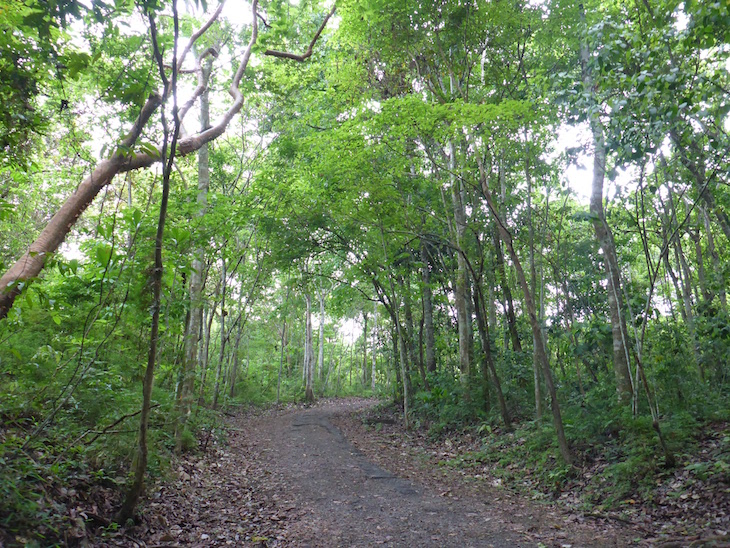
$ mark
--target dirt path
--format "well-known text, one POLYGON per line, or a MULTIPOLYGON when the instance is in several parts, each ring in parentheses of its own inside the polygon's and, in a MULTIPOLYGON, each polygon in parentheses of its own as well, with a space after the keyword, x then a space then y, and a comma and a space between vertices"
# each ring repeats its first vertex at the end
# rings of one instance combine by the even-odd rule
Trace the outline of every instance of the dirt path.
MULTIPOLYGON (((232 421, 228 445, 180 464, 178 481, 151 495, 146 524, 129 537, 142 545, 173 546, 287 546, 308 547, 390 546, 407 547, 628 546, 631 537, 621 530, 601 528, 532 504, 497 488, 461 489, 457 480, 414 473, 414 454, 367 442, 369 449, 378 453, 367 456, 347 439, 335 423, 345 420, 351 412, 374 404, 366 400, 342 400, 322 403, 312 408, 267 413, 259 417, 242 416, 232 421), (399 463, 412 473, 401 474, 399 463), (372 462, 379 459, 385 466, 372 462)), ((358 435, 354 426, 349 426, 350 435, 358 435)))

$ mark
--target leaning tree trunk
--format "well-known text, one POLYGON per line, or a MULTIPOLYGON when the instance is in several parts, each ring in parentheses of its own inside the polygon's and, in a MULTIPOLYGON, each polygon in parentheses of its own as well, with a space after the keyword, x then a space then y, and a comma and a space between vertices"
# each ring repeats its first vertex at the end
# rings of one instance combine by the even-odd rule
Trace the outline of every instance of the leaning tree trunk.
POLYGON ((511 235, 500 218, 494 199, 488 185, 487 174, 480 156, 476 154, 479 171, 479 178, 482 191, 493 218, 498 228, 501 240, 505 243, 524 294, 525 302, 534 339, 537 343, 535 350, 539 360, 544 380, 551 400, 554 428, 555 428, 561 455, 567 464, 572 464, 572 457, 565 433, 560 407, 541 328, 537 315, 535 303, 520 260, 513 246, 511 235))
MULTIPOLYGON (((129 134, 117 144, 117 152, 111 158, 101 161, 87 178, 83 180, 76 190, 64 203, 24 254, 0 278, 0 319, 6 317, 16 298, 42 270, 47 258, 57 250, 80 216, 88 207, 101 190, 119 173, 150 167, 161 160, 162 152, 127 154, 133 148, 155 110, 168 98, 172 90, 167 79, 163 74, 165 85, 163 92, 151 94, 141 110, 129 134)), ((252 16, 252 30, 250 40, 239 65, 233 74, 228 91, 233 100, 218 122, 199 133, 177 141, 179 134, 174 134, 175 148, 171 155, 183 156, 199 150, 201 146, 223 135, 231 121, 243 106, 244 98, 240 90, 241 81, 250 59, 258 37, 258 0, 251 2, 252 16)), ((263 55, 303 62, 312 56, 313 48, 336 9, 336 3, 325 18, 310 43, 306 52, 301 55, 265 49, 263 55)), ((220 15, 224 6, 222 1, 209 20, 192 35, 186 47, 173 65, 174 74, 181 68, 194 44, 210 28, 220 15)), ((175 114, 178 121, 182 120, 206 87, 199 81, 194 93, 175 114)), ((195 62, 199 66, 202 57, 218 53, 212 48, 208 48, 195 62)))
MULTIPOLYGON (((32 279, 40 274, 48 257, 57 250, 80 216, 88 207, 101 190, 109 184, 118 173, 149 167, 161 160, 162 155, 159 151, 152 154, 129 154, 148 123, 152 115, 170 94, 172 89, 165 76, 165 87, 163 93, 152 93, 142 108, 129 134, 119 144, 117 151, 111 158, 101 161, 87 178, 83 180, 74 193, 68 198, 31 245, 26 253, 11 266, 0 279, 0 319, 6 317, 16 298, 32 279)), ((171 155, 184 155, 198 150, 203 144, 211 141, 222 135, 230 122, 243 106, 243 96, 239 89, 240 83, 258 37, 257 0, 252 3, 253 22, 251 38, 241 62, 232 79, 229 91, 234 100, 219 122, 202 133, 185 138, 178 143, 177 132, 173 137, 175 147, 171 155)), ((209 20, 195 34, 172 67, 176 75, 195 41, 207 31, 222 11, 223 2, 209 20)), ((192 97, 176 114, 179 120, 183 119, 197 97, 205 90, 200 82, 192 97)), ((202 55, 210 55, 212 50, 208 49, 202 55)))

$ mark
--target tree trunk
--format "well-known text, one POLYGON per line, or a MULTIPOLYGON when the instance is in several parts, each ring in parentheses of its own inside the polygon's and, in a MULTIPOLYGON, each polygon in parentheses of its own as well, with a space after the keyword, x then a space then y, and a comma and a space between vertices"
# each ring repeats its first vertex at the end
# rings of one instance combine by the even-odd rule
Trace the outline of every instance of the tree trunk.
MULTIPOLYGON (((593 220, 593 225, 596 238, 603 252, 604 265, 606 270, 608 299, 613 341, 613 363, 618 397, 621 402, 627 403, 632 400, 633 388, 629 367, 628 332, 625 321, 620 276, 620 270, 612 233, 606 221, 603 203, 603 189, 605 177, 606 155, 603 128, 597 113, 591 111, 589 118, 594 150, 592 189, 590 200, 590 210, 593 220)), ((583 83, 586 90, 593 90, 593 81, 589 68, 589 52, 585 42, 581 47, 581 66, 583 83)))
POLYGON ((689 232, 694 245, 699 284, 702 297, 702 301, 709 304, 712 300, 712 295, 708 285, 705 264, 705 259, 701 241, 702 222, 700 213, 698 210, 696 217, 696 226, 689 232))
POLYGON ((688 142, 682 140, 681 135, 677 129, 673 128, 670 132, 671 139, 675 146, 675 149, 681 162, 693 177, 692 183, 706 207, 706 211, 713 213, 728 241, 730 241, 730 218, 725 210, 721 207, 717 205, 713 190, 707 177, 704 162, 704 150, 700 147, 692 139, 688 142))
MULTIPOLYGON (((129 134, 119 143, 118 150, 110 159, 101 161, 92 172, 65 202, 22 257, 0 278, 0 320, 6 316, 18 294, 27 286, 27 282, 39 275, 48 256, 56 251, 78 219, 102 189, 112 181, 116 174, 148 167, 160 161, 162 154, 129 154, 154 112, 171 93, 172 88, 167 84, 162 94, 152 93, 142 108, 129 134)), ((222 135, 230 122, 243 106, 243 96, 239 89, 240 84, 258 37, 257 0, 252 2, 252 31, 250 40, 231 82, 229 93, 234 100, 219 122, 201 133, 178 141, 179 127, 172 138, 175 145, 170 156, 189 154, 199 149, 202 145, 215 139, 222 135)), ((192 99, 175 113, 177 123, 182 119, 194 100, 203 90, 199 85, 192 99)), ((222 3, 213 15, 196 36, 201 36, 222 12, 222 3)), ((173 66, 173 74, 180 68, 189 49, 187 47, 173 66)), ((329 13, 323 24, 327 22, 333 12, 329 13)))
POLYGON ((226 317, 228 313, 226 308, 227 275, 226 262, 224 258, 221 261, 221 296, 220 345, 219 356, 216 373, 213 401, 212 403, 213 409, 217 409, 220 392, 220 386, 226 346, 227 340, 227 335, 225 327, 226 323, 226 317))
MULTIPOLYGON (((529 155, 526 151, 525 156, 525 175, 527 183, 527 214, 529 247, 530 288, 533 295, 537 295, 537 278, 535 258, 535 247, 534 228, 532 210, 532 178, 530 172, 529 155)), ((540 420, 543 414, 542 405, 542 399, 540 385, 540 367, 537 355, 533 350, 533 376, 534 398, 536 418, 540 420)), ((529 144, 527 133, 525 129, 525 147, 529 144)), ((537 346, 537 342, 533 336, 533 349, 537 346)), ((542 315, 538 314, 538 319, 542 326, 542 315)))
POLYGON ((423 285, 422 290, 423 318, 424 324, 425 346, 425 367, 427 372, 432 373, 436 372, 435 341, 435 337, 433 319, 433 297, 430 282, 430 266, 428 258, 428 252, 425 241, 421 238, 420 247, 422 270, 422 281, 423 285))
POLYGON ((318 356, 318 364, 317 368, 318 378, 321 379, 323 375, 324 361, 324 355, 325 335, 324 331, 325 325, 325 299, 326 295, 324 290, 318 292, 320 311, 319 339, 318 356))
POLYGON ((705 208, 700 205, 699 209, 701 213, 707 239, 707 253, 710 255, 713 267, 713 286, 717 285, 720 304, 723 311, 727 311, 727 300, 725 288, 725 283, 721 263, 715 246, 713 233, 711 229, 710 218, 705 208))
POLYGON ((568 464, 572 464, 572 457, 565 433, 556 389, 553 380, 549 361, 543 338, 542 330, 537 318, 535 303, 520 260, 513 247, 511 235, 503 223, 500 217, 488 185, 487 175, 480 156, 476 153, 482 191, 495 222, 499 230, 499 234, 507 249, 514 266, 518 279, 523 291, 527 310, 533 335, 537 343, 535 351, 537 352, 542 372, 551 401, 554 426, 557 434, 559 448, 564 461, 568 464))
POLYGON ((373 327, 372 344, 371 359, 372 363, 371 378, 371 390, 375 391, 376 385, 377 348, 378 340, 378 323, 377 306, 377 302, 373 302, 373 327))
MULTIPOLYGON (((391 334, 393 362, 393 372, 395 376, 394 391, 394 402, 397 404, 402 402, 403 392, 398 390, 402 384, 402 379, 400 366, 398 329, 394 321, 391 334)), ((393 319, 392 314, 390 319, 393 319)))
POLYGON ((240 366, 239 355, 240 342, 242 338, 243 328, 243 321, 239 319, 240 324, 237 331, 231 359, 231 368, 229 378, 229 383, 228 392, 229 398, 233 398, 235 393, 235 389, 238 376, 238 371, 240 366))
POLYGON ((282 375, 283 366, 284 360, 284 353, 286 342, 286 318, 284 318, 282 323, 280 341, 281 348, 280 353, 280 363, 278 371, 277 386, 277 394, 276 405, 279 406, 280 404, 280 394, 282 375))
MULTIPOLYGON (((15 299, 25 287, 28 282, 40 274, 47 258, 56 251, 80 216, 89 206, 98 193, 111 182, 117 173, 127 170, 132 162, 131 156, 121 151, 108 159, 101 161, 87 178, 80 184, 72 195, 68 198, 30 246, 27 252, 11 266, 0 279, 0 319, 6 317, 15 299)), ((119 148, 131 149, 151 116, 162 102, 162 97, 152 93, 143 107, 131 131, 121 143, 119 148)))
POLYGON ((410 272, 400 279, 400 283, 403 296, 403 308, 405 316, 405 322, 406 324, 403 335, 406 345, 408 361, 408 365, 417 367, 422 381, 426 384, 426 377, 423 365, 417 358, 415 339, 415 332, 412 312, 411 299, 410 276, 410 272))
POLYGON ((511 421, 501 385, 501 382, 497 373, 492 354, 489 332, 489 327, 485 316, 486 310, 483 293, 482 293, 479 285, 475 283, 475 291, 474 295, 477 324, 482 346, 482 373, 485 386, 485 401, 487 400, 488 392, 488 384, 489 374, 491 374, 500 407, 500 411, 504 424, 508 430, 511 426, 511 421))
MULTIPOLYGON (((159 339, 159 327, 163 272, 164 267, 162 253, 164 232, 170 188, 170 176, 175 155, 175 148, 179 126, 179 120, 177 116, 177 105, 173 104, 174 123, 170 158, 167 157, 168 129, 164 112, 161 117, 164 134, 164 143, 162 151, 163 173, 163 186, 155 242, 154 269, 152 275, 152 318, 150 334, 150 341, 147 364, 143 381, 143 392, 137 451, 134 466, 133 480, 115 520, 119 523, 124 524, 133 517, 134 510, 143 490, 148 458, 147 435, 154 377, 154 370, 157 359, 157 350, 159 339)), ((175 28, 175 44, 177 40, 178 24, 176 6, 173 2, 173 12, 175 28)), ((172 88, 177 89, 177 71, 173 66, 172 77, 172 88)), ((154 40, 155 51, 160 71, 163 71, 161 57, 154 40)), ((173 56, 177 53, 177 46, 175 45, 173 56)))
POLYGON ((362 381, 364 388, 367 384, 368 364, 367 359, 368 333, 367 329, 368 325, 368 313, 365 311, 363 311, 363 351, 362 374, 362 381))
POLYGON ((303 367, 305 384, 305 401, 309 403, 314 402, 313 381, 314 375, 312 322, 311 315, 311 294, 305 293, 306 305, 305 332, 305 340, 304 363, 303 367))
POLYGON ((403 335, 403 329, 399 321, 396 321, 396 327, 400 352, 400 360, 403 395, 403 406, 404 428, 409 430, 409 409, 410 387, 410 382, 406 343, 405 337, 403 335))
MULTIPOLYGON (((187 420, 191 412, 194 396, 195 370, 203 311, 202 294, 204 274, 204 250, 198 246, 193 252, 192 272, 190 278, 189 294, 190 306, 190 320, 186 328, 180 392, 178 403, 178 419, 175 431, 175 451, 180 453, 183 434, 187 420)), ((198 191, 197 198, 198 210, 196 216, 200 220, 207 210, 207 197, 210 181, 209 156, 208 144, 204 143, 198 152, 198 191)), ((209 57, 202 71, 202 76, 207 88, 201 95, 200 112, 200 122, 202 131, 210 126, 209 105, 209 92, 207 85, 212 68, 212 59, 209 57)))
POLYGON ((508 331, 513 352, 522 352, 522 347, 517 328, 517 323, 514 308, 513 298, 507 277, 502 246, 502 241, 500 235, 499 228, 495 226, 493 232, 493 236, 496 265, 496 270, 499 276, 499 280, 504 301, 508 331))
MULTIPOLYGON (((704 369, 696 333, 692 297, 692 275, 686 260, 681 243, 681 233, 677 232, 673 240, 675 256, 680 273, 681 291, 683 306, 685 312, 684 316, 693 352, 693 356, 701 378, 704 382, 705 374, 704 369)), ((678 222, 678 219, 671 185, 667 185, 669 192, 668 197, 672 215, 670 219, 674 219, 674 223, 670 223, 670 227, 678 222)))
POLYGON ((459 349, 459 359, 462 385, 466 393, 468 393, 468 381, 470 374, 472 357, 471 352, 472 346, 469 336, 469 326, 470 319, 467 314, 468 282, 466 260, 464 256, 465 248, 466 217, 463 199, 463 191, 455 173, 456 169, 456 147, 451 141, 449 145, 450 153, 450 177, 454 222, 455 242, 457 261, 457 269, 455 282, 454 301, 457 314, 459 349))
POLYGON ((217 282, 214 297, 213 308, 208 311, 208 315, 207 322, 205 326, 204 343, 201 348, 199 361, 201 370, 201 383, 199 397, 199 402, 202 404, 205 400, 205 390, 209 361, 212 324, 214 320, 218 303, 218 297, 220 289, 219 283, 217 282))

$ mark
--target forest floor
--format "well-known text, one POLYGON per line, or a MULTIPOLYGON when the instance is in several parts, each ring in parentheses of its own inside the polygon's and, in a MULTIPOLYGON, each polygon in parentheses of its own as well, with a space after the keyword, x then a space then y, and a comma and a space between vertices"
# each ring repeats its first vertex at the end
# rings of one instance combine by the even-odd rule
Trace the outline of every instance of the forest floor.
POLYGON ((438 451, 401 436, 393 430, 401 427, 386 417, 372 426, 362 423, 377 403, 371 399, 325 400, 312 407, 293 406, 283 409, 245 412, 230 418, 225 443, 211 441, 206 450, 186 457, 177 464, 176 479, 150 489, 142 523, 97 540, 96 546, 185 546, 338 547, 343 546, 464 547, 605 547, 649 544, 647 531, 617 520, 590 517, 526 499, 484 477, 476 481, 451 468, 437 465, 438 451))

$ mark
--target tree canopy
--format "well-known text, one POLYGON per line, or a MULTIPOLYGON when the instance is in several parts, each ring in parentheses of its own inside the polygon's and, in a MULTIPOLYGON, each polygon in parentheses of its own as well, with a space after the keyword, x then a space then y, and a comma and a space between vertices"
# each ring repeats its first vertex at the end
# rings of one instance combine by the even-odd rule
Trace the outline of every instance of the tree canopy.
MULTIPOLYGON (((361 393, 378 394, 402 407, 405 424, 422 419, 450 427, 479 423, 506 431, 533 421, 552 425, 547 445, 562 473, 595 457, 592 447, 614 443, 617 463, 639 459, 655 468, 677 466, 697 426, 728 418, 730 339, 727 293, 730 276, 729 164, 730 12, 727 2, 623 1, 342 0, 256 0, 243 6, 220 2, 27 0, 0 7, 0 256, 1 418, 0 522, 12 536, 28 530, 49 492, 25 478, 54 466, 58 475, 80 468, 133 478, 113 514, 122 523, 133 515, 144 478, 162 470, 165 453, 189 451, 215 410, 231 404, 361 393)), ((69 516, 49 516, 37 534, 49 536, 69 516)), ((626 468, 629 484, 642 472, 626 468)))

